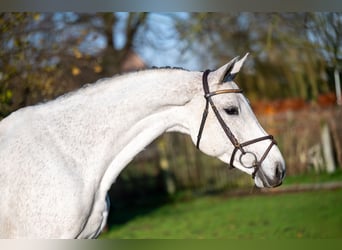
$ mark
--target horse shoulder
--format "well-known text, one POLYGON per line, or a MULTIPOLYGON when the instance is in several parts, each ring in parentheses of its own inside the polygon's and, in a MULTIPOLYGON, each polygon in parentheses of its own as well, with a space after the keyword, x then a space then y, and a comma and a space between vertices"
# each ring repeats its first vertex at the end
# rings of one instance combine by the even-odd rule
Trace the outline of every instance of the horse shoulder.
POLYGON ((24 109, 11 115, 0 123, 0 190, 3 201, 0 205, 0 221, 5 221, 0 226, 0 237, 23 237, 44 238, 48 237, 57 238, 68 238, 77 237, 87 222, 93 201, 91 190, 86 190, 81 174, 69 165, 68 161, 59 156, 58 150, 52 145, 48 144, 50 138, 39 133, 39 121, 34 121, 35 114, 28 109, 24 109), (31 156, 39 151, 37 157, 31 156))

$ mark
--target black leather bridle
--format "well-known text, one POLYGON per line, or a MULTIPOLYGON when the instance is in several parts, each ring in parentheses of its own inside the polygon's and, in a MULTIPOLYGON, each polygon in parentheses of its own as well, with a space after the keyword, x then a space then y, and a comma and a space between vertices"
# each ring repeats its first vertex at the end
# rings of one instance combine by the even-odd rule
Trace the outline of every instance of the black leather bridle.
POLYGON ((234 147, 230 160, 230 166, 234 168, 235 167, 233 163, 234 161, 236 152, 240 149, 241 153, 239 161, 243 167, 248 168, 254 168, 254 172, 252 174, 252 178, 254 179, 257 172, 260 168, 262 163, 265 159, 267 155, 270 151, 273 145, 277 144, 273 136, 269 135, 250 140, 242 143, 239 142, 230 129, 226 124, 221 116, 212 99, 212 96, 228 93, 240 93, 244 92, 240 89, 233 89, 219 90, 210 92, 208 82, 208 76, 211 71, 207 69, 203 74, 202 82, 203 84, 204 96, 206 100, 206 103, 201 122, 198 134, 197 139, 196 147, 199 149, 200 142, 202 134, 208 113, 209 103, 218 121, 223 129, 229 140, 230 140, 234 147), (270 144, 260 159, 259 161, 257 157, 254 152, 247 151, 243 148, 252 144, 257 143, 264 140, 271 140, 270 144), (247 155, 251 155, 254 159, 252 165, 248 165, 244 164, 243 159, 247 155))

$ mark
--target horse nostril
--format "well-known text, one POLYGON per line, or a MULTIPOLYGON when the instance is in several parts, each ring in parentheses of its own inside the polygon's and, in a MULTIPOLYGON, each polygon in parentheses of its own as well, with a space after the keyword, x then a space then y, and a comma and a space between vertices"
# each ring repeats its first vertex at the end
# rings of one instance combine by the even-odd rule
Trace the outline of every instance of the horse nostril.
POLYGON ((280 179, 284 179, 283 178, 285 174, 285 171, 283 170, 282 165, 279 161, 278 163, 277 161, 275 171, 275 176, 280 179))

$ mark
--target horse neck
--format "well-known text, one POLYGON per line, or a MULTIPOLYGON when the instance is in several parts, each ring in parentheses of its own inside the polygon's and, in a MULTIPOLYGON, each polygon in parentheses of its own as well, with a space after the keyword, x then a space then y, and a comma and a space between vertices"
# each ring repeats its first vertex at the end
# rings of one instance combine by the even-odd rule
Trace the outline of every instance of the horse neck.
POLYGON ((70 132, 62 131, 70 134, 63 137, 75 140, 75 134, 79 143, 78 150, 73 141, 74 148, 70 148, 76 161, 84 163, 82 171, 89 182, 94 179, 100 182, 101 189, 108 190, 124 167, 145 147, 161 134, 166 131, 176 131, 188 133, 184 109, 185 105, 200 88, 197 84, 200 75, 195 73, 181 70, 160 70, 141 71, 139 72, 117 77, 84 89, 75 94, 70 100, 71 105, 65 105, 65 112, 70 114, 73 120, 71 124, 83 124, 73 128, 69 122, 68 127, 64 126, 70 132))

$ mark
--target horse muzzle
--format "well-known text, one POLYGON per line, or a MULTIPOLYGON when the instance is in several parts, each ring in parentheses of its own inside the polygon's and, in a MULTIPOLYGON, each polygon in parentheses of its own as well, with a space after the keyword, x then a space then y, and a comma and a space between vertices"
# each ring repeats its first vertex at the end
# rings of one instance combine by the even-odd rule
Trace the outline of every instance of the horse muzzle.
POLYGON ((268 188, 272 188, 277 187, 281 185, 284 178, 285 178, 286 172, 285 166, 283 162, 277 161, 272 169, 272 171, 268 171, 271 173, 266 174, 265 169, 264 171, 263 167, 259 167, 258 171, 255 173, 254 178, 255 185, 260 188, 264 188, 264 187, 268 188))

